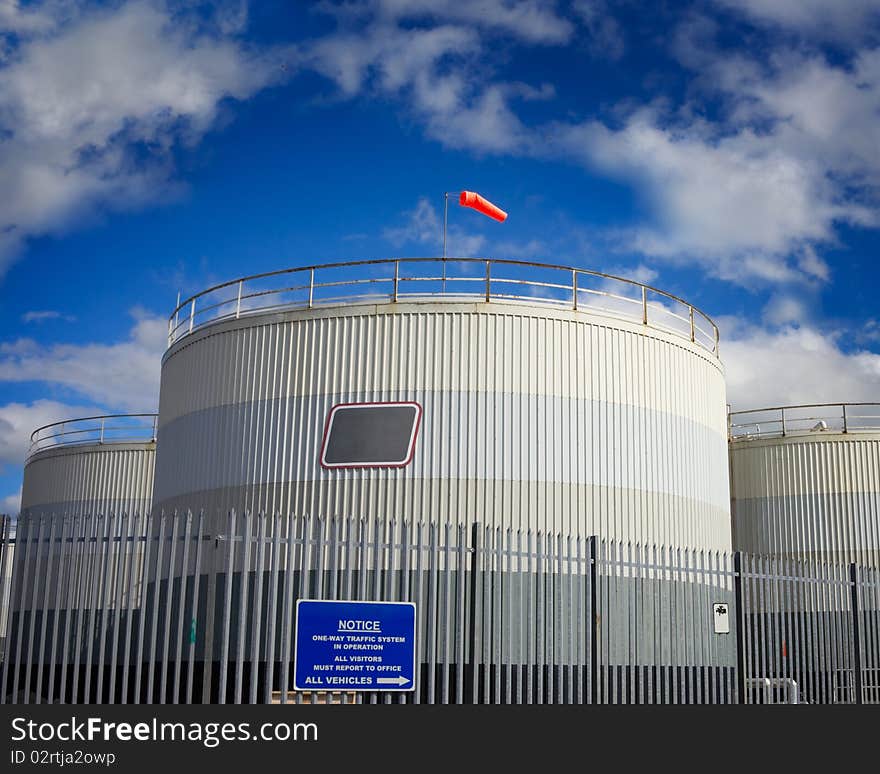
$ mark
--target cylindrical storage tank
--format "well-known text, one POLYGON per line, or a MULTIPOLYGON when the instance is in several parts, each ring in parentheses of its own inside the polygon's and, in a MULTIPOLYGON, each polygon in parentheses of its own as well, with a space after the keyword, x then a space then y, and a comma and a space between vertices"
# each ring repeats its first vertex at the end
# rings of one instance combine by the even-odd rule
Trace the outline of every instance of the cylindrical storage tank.
MULTIPOLYGON (((714 549, 730 549, 724 373, 717 353, 717 330, 709 319, 680 299, 629 281, 575 269, 513 262, 453 260, 368 262, 292 270, 225 283, 182 303, 170 320, 170 347, 163 357, 154 502, 157 508, 202 510, 218 523, 207 531, 222 530, 228 509, 304 514, 423 519, 444 523, 478 523, 714 549), (355 454, 346 466, 346 443, 363 441, 354 429, 367 413, 332 416, 338 406, 391 403, 409 404, 416 421, 414 448, 387 466, 369 467, 355 454)), ((409 433, 406 429, 364 431, 374 439, 409 433)))
POLYGON ((758 554, 803 560, 880 566, 880 404, 860 403, 778 407, 730 413, 730 459, 733 538, 735 549, 758 554))
MULTIPOLYGON (((169 345, 162 364, 154 509, 204 512, 206 539, 202 568, 206 570, 205 646, 199 637, 195 654, 216 678, 230 660, 270 658, 267 649, 252 650, 252 600, 241 604, 241 595, 274 583, 253 567, 257 554, 248 546, 268 545, 226 517, 229 511, 303 516, 340 517, 402 523, 428 522, 454 534, 475 524, 514 530, 528 547, 537 532, 558 539, 592 536, 722 551, 730 549, 730 530, 725 385, 715 325, 682 299, 630 281, 568 267, 485 260, 400 259, 293 269, 224 283, 182 302, 169 320, 169 345)), ((368 567, 345 565, 360 576, 376 596, 375 573, 368 567)), ((313 574, 292 580, 302 594, 316 581, 313 574)), ((431 632, 421 634, 424 668, 431 632)), ((209 690, 224 690, 222 676, 209 690)), ((730 661, 718 655, 722 673, 730 661)))
POLYGON ((137 514, 148 512, 151 507, 156 445, 155 440, 156 414, 133 414, 129 415, 111 415, 74 419, 45 426, 34 431, 25 465, 21 504, 21 515, 85 515, 118 513, 137 514))
POLYGON ((14 678, 7 687, 7 700, 29 701, 62 695, 83 697, 108 675, 110 659, 106 640, 110 616, 99 611, 105 608, 114 610, 113 621, 124 622, 139 602, 135 590, 142 563, 144 528, 151 504, 155 456, 156 414, 130 414, 78 418, 42 427, 34 431, 25 465, 14 568, 9 585, 10 636, 5 645, 14 678), (93 638, 76 634, 92 616, 93 638), (120 579, 111 586, 107 580, 113 573, 120 579), (74 646, 81 639, 89 645, 74 646))

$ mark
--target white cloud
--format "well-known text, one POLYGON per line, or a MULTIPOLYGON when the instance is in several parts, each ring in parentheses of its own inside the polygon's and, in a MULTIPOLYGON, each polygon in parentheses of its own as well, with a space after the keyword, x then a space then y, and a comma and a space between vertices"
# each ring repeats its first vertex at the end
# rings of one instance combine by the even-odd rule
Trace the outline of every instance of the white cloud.
POLYGON ((790 323, 777 327, 764 328, 733 318, 722 318, 717 321, 721 332, 721 356, 726 368, 728 399, 734 409, 744 410, 768 406, 833 402, 877 401, 880 394, 880 354, 864 349, 847 350, 847 336, 841 331, 825 332, 813 325, 790 323))
POLYGON ((836 246, 838 225, 849 224, 871 228, 880 225, 880 64, 880 48, 855 51, 848 64, 833 63, 814 51, 784 48, 772 50, 766 58, 719 49, 714 42, 719 26, 702 16, 681 24, 673 47, 682 63, 694 71, 692 97, 676 111, 647 106, 631 111, 618 128, 598 121, 553 125, 545 146, 568 158, 579 158, 595 170, 633 183, 649 204, 650 220, 630 231, 628 246, 644 254, 699 265, 718 277, 743 283, 827 282, 831 271, 820 253, 823 247, 836 246), (715 119, 706 119, 703 99, 722 100, 715 119))
POLYGON ((40 323, 49 320, 60 319, 71 322, 77 319, 70 315, 65 315, 55 310, 33 310, 22 313, 21 320, 25 323, 40 323))
POLYGON ((859 342, 868 342, 876 344, 880 341, 880 321, 874 318, 870 318, 865 321, 860 330, 855 331, 859 342))
POLYGON ((678 262, 695 262, 723 279, 757 278, 773 282, 792 280, 798 272, 825 275, 814 251, 808 260, 792 261, 790 256, 801 254, 812 243, 832 240, 835 220, 856 219, 859 213, 836 201, 835 192, 818 168, 779 149, 773 142, 747 129, 732 135, 714 137, 711 129, 698 123, 681 128, 661 126, 659 116, 647 110, 632 115, 624 127, 616 131, 596 121, 578 125, 557 125, 550 135, 557 151, 576 157, 591 167, 632 182, 643 190, 653 213, 655 224, 637 228, 631 238, 632 246, 640 252, 678 262))
POLYGON ((606 267, 602 269, 603 273, 632 280, 641 284, 650 285, 655 281, 658 276, 658 272, 654 269, 642 263, 632 265, 619 265, 606 267))
POLYGON ((471 0, 464 2, 457 0, 375 0, 371 2, 338 5, 329 3, 324 5, 324 9, 342 18, 373 15, 385 21, 450 22, 470 24, 486 30, 501 32, 534 44, 555 44, 568 42, 574 31, 574 25, 556 12, 556 3, 552 0, 471 0))
POLYGON ((762 314, 762 318, 768 325, 778 327, 791 324, 802 325, 811 319, 810 309, 804 299, 787 293, 778 293, 772 295, 764 307, 762 314))
POLYGON ((300 63, 333 80, 345 97, 352 97, 366 90, 380 95, 404 100, 424 126, 428 135, 449 147, 488 152, 516 152, 527 140, 528 132, 508 105, 511 99, 531 99, 548 95, 547 89, 524 88, 522 83, 500 83, 483 86, 476 66, 482 46, 478 33, 473 29, 452 25, 443 25, 431 28, 405 28, 383 21, 377 21, 356 32, 342 32, 319 39, 305 48, 300 63))
POLYGON ((880 19, 880 0, 715 0, 721 5, 741 12, 758 22, 777 26, 824 39, 859 39, 869 34, 872 27, 876 30, 876 24, 880 19))
POLYGON ((21 501, 22 490, 20 489, 16 492, 0 499, 0 514, 16 516, 19 514, 21 501))
POLYGON ((576 0, 573 6, 574 12, 578 15, 588 31, 587 42, 591 51, 595 56, 614 61, 618 60, 623 56, 626 46, 623 31, 620 25, 609 12, 608 5, 605 0, 576 0))
MULTIPOLYGON (((83 14, 49 32, 20 40, 0 69, 0 138, 5 134, 0 152, 0 274, 29 236, 56 232, 93 215, 100 207, 121 208, 137 206, 173 195, 176 189, 170 151, 176 144, 194 142, 215 123, 224 99, 244 100, 280 77, 280 51, 256 52, 219 33, 218 27, 200 29, 156 0, 132 0, 123 5, 83 14)), ((22 12, 6 2, 7 24, 21 24, 22 12)))
POLYGON ((435 68, 446 57, 471 53, 479 50, 479 36, 472 30, 461 27, 447 25, 426 29, 409 30, 385 23, 374 22, 363 30, 333 34, 319 39, 305 49, 302 62, 334 81, 347 97, 359 93, 371 76, 377 88, 388 93, 394 93, 420 79, 433 76, 435 68))
POLYGON ((23 8, 19 0, 0 0, 0 34, 7 33, 13 33, 17 35, 27 35, 45 32, 52 29, 57 24, 53 12, 40 8, 35 9, 31 7, 23 8))
POLYGON ((30 445, 30 437, 34 430, 48 424, 78 417, 98 415, 104 413, 93 405, 71 404, 50 400, 41 399, 30 403, 13 402, 0 406, 0 472, 8 465, 21 466, 30 445))
POLYGON ((442 241, 442 227, 437 211, 425 197, 421 197, 413 210, 405 214, 406 221, 402 226, 385 228, 383 232, 383 237, 398 247, 405 244, 418 243, 432 243, 437 244, 442 241))
MULTIPOLYGON (((404 213, 405 221, 402 226, 385 228, 382 236, 397 247, 408 245, 428 245, 430 256, 442 256, 442 217, 426 197, 421 197, 412 211, 404 213)), ((486 240, 483 235, 466 232, 456 225, 452 224, 448 226, 447 241, 447 255, 458 257, 471 257, 477 255, 485 247, 486 240)), ((450 200, 450 209, 459 207, 457 201, 450 200)))
POLYGON ((854 51, 849 64, 830 63, 823 55, 792 50, 777 50, 765 65, 741 56, 698 56, 692 64, 702 70, 712 88, 728 98, 731 124, 736 127, 752 125, 763 127, 766 138, 782 151, 794 157, 813 161, 825 175, 832 174, 852 190, 849 195, 869 193, 868 205, 876 206, 876 194, 880 179, 880 160, 876 152, 880 136, 880 48, 854 51))
POLYGON ((134 321, 126 339, 117 343, 57 344, 43 344, 27 338, 0 344, 0 382, 38 382, 63 388, 111 409, 141 412, 154 410, 157 406, 161 356, 167 344, 167 320, 134 308, 132 312, 134 321))
POLYGON ((492 242, 491 249, 492 257, 503 259, 530 260, 541 259, 551 262, 556 262, 551 259, 551 252, 546 243, 540 239, 530 239, 526 241, 500 240, 492 242))

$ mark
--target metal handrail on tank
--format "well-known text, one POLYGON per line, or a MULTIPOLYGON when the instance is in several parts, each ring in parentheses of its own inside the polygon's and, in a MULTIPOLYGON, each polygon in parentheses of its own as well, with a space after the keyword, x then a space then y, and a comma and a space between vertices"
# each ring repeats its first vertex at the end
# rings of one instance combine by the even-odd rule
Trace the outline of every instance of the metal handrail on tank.
POLYGON ((142 414, 111 414, 77 418, 48 424, 38 428, 31 435, 29 448, 26 459, 40 451, 61 446, 155 441, 157 436, 158 414, 152 413, 142 414))
POLYGON ((704 312, 675 295, 630 279, 569 266, 500 259, 472 258, 390 258, 297 267, 243 277, 210 287, 180 302, 169 317, 168 347, 198 328, 216 322, 271 311, 302 309, 345 303, 374 303, 408 301, 525 301, 567 309, 601 313, 677 334, 718 356, 719 334, 717 326, 704 312))
POLYGON ((728 412, 728 436, 731 441, 816 434, 825 432, 836 433, 880 432, 880 403, 866 402, 829 403, 780 406, 728 412))

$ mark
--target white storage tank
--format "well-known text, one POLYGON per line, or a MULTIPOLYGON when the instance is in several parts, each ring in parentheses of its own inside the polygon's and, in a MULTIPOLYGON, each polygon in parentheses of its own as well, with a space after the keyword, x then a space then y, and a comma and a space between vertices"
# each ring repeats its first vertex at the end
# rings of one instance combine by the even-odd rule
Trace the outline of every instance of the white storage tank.
MULTIPOLYGON (((142 547, 126 548, 125 541, 142 541, 146 515, 150 512, 155 460, 156 414, 128 414, 77 418, 41 427, 33 432, 24 471, 21 510, 16 529, 25 546, 17 549, 15 574, 8 581, 10 621, 7 657, 16 664, 15 679, 7 686, 14 701, 33 701, 61 691, 62 681, 70 692, 82 679, 90 683, 99 678, 96 663, 104 650, 94 645, 99 629, 96 623, 90 647, 82 647, 82 663, 67 668, 66 659, 74 653, 73 635, 66 648, 62 643, 73 621, 77 627, 102 596, 112 594, 115 603, 131 597, 130 608, 136 599, 126 581, 110 591, 102 586, 104 574, 128 553, 131 566, 137 568, 142 560, 142 547)), ((120 607, 116 616, 129 614, 120 607)))
POLYGON ((150 511, 155 463, 156 414, 130 414, 78 418, 41 427, 34 431, 25 465, 20 513, 30 516, 43 515, 142 514, 150 511))
POLYGON ((853 403, 787 406, 730 413, 730 454, 733 540, 736 549, 758 554, 799 559, 880 566, 880 404, 853 403))
POLYGON ((637 283, 571 267, 471 259, 399 259, 293 269, 226 282, 182 302, 169 321, 169 347, 162 361, 155 508, 203 510, 216 523, 206 531, 223 531, 228 509, 304 514, 374 516, 499 525, 720 550, 730 549, 725 385, 715 324, 686 301, 637 283))

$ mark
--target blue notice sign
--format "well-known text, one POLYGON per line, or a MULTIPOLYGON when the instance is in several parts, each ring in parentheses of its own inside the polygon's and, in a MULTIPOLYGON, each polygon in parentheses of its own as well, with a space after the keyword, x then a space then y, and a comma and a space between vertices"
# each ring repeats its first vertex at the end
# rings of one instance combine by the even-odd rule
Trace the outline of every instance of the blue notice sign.
POLYGON ((407 602, 340 601, 298 600, 294 674, 294 690, 365 691, 409 691, 415 688, 415 604, 407 602))

